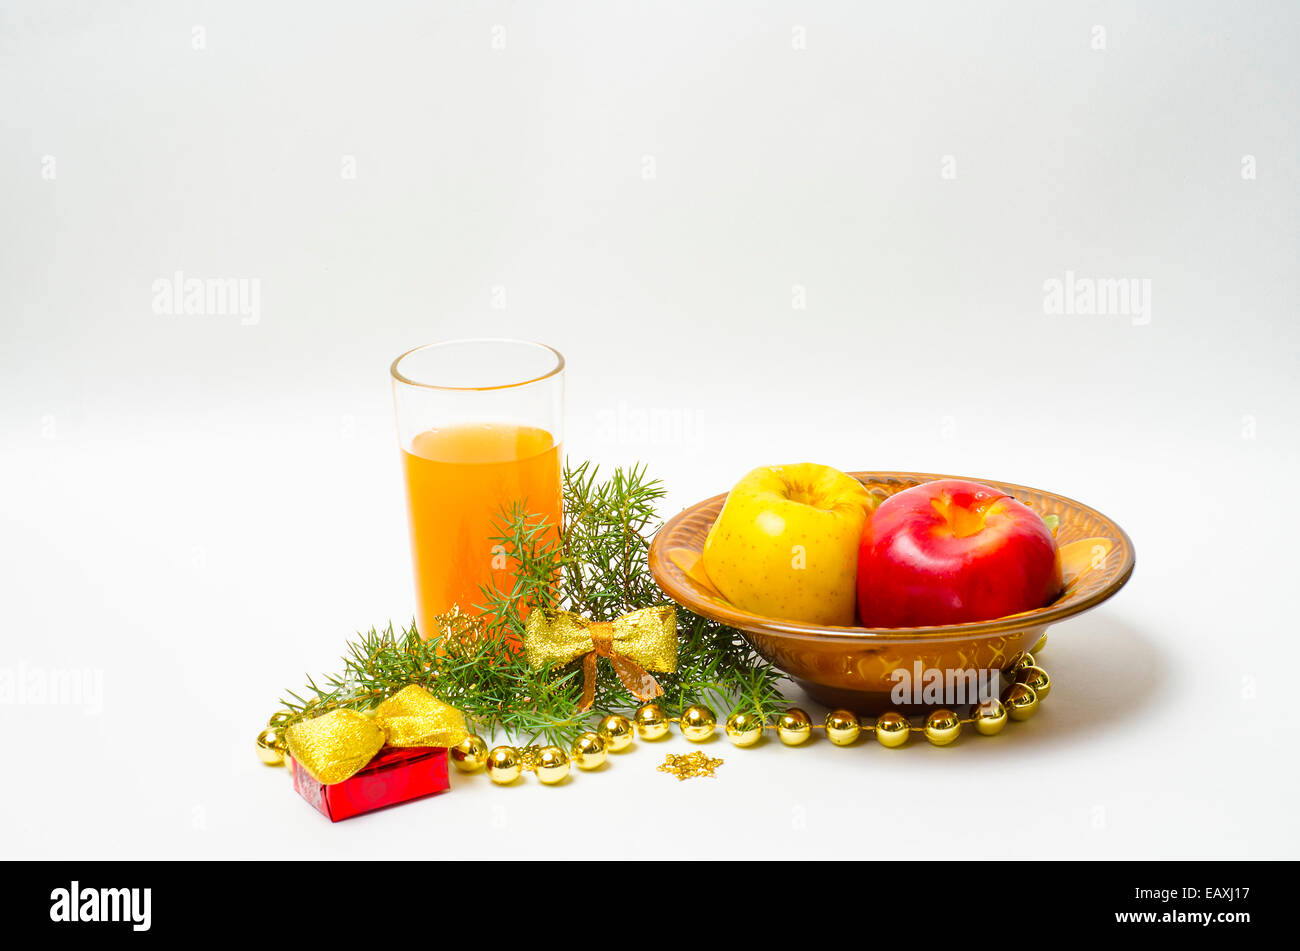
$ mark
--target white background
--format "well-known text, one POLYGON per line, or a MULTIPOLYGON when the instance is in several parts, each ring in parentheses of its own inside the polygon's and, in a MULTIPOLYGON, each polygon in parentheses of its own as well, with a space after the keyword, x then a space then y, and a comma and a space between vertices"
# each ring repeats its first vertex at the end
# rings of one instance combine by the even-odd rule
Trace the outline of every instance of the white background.
POLYGON ((21 685, 0 708, 5 767, 0 793, 0 854, 21 857, 390 856, 486 856, 1004 858, 1022 856, 1297 857, 1295 542, 1300 14, 1290 4, 790 3, 4 3, 0 11, 0 668, 21 685), (411 617, 413 602, 387 367, 396 353, 434 338, 515 335, 551 342, 569 358, 568 453, 610 464, 644 460, 671 488, 669 511, 724 490, 753 465, 808 460, 849 468, 932 470, 1032 484, 1084 500, 1117 519, 1135 539, 1138 567, 1129 587, 1102 608, 1055 628, 1042 658, 1056 685, 1040 716, 992 741, 972 736, 949 748, 707 747, 726 761, 716 778, 680 783, 654 770, 671 744, 626 755, 557 789, 455 776, 450 794, 332 826, 255 757, 251 742, 284 689, 331 668, 355 629, 411 617), (260 281, 259 319, 155 313, 152 285, 175 274, 260 281), (1045 314, 1044 283, 1077 275, 1151 281, 1151 317, 1045 314), (26 678, 87 670, 103 680, 101 705, 24 703, 26 678))

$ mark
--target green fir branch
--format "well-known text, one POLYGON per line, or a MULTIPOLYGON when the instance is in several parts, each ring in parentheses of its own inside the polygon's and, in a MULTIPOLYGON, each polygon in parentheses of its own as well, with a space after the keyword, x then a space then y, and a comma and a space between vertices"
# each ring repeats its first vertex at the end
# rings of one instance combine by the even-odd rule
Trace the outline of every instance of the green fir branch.
MULTIPOLYGON (((660 481, 650 479, 643 465, 617 469, 602 481, 597 466, 585 461, 575 467, 566 464, 563 477, 565 523, 559 533, 519 502, 506 506, 495 524, 493 541, 503 547, 516 580, 508 593, 485 586, 483 608, 491 619, 479 634, 466 638, 444 629, 423 641, 414 625, 401 631, 372 629, 348 643, 341 673, 324 678, 320 686, 308 676, 306 696, 287 691, 280 726, 339 708, 366 710, 409 684, 418 684, 464 712, 473 730, 486 736, 503 735, 513 743, 567 743, 611 713, 631 714, 640 704, 606 663, 598 664, 595 700, 591 711, 578 710, 583 679, 579 663, 535 670, 512 645, 522 641, 527 606, 557 607, 607 622, 626 612, 667 602, 647 566, 648 543, 660 526, 656 509, 666 493, 660 481)), ((659 704, 673 717, 692 704, 706 704, 722 717, 744 711, 771 721, 784 707, 780 672, 763 660, 738 631, 677 606, 679 645, 677 671, 656 676, 664 692, 659 704)))

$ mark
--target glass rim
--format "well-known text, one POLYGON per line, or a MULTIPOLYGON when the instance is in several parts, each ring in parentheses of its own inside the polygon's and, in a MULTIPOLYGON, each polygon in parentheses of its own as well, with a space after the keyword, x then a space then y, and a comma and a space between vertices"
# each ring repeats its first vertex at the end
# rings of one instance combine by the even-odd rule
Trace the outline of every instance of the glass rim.
POLYGON ((543 381, 561 373, 565 367, 565 359, 559 351, 549 345, 536 341, 512 338, 485 338, 457 338, 437 341, 415 347, 404 352, 394 359, 390 367, 391 376, 396 382, 424 389, 467 392, 512 389, 543 381), (399 364, 408 357, 423 351, 458 344, 481 344, 485 343, 521 345, 547 351, 554 356, 556 364, 545 373, 522 380, 486 386, 456 386, 423 382, 409 378, 399 370, 399 364))

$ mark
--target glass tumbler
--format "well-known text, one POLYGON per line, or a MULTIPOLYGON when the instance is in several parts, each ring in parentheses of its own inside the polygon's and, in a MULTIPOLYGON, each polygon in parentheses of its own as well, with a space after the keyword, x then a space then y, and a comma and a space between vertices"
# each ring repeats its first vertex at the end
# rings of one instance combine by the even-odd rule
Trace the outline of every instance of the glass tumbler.
POLYGON ((436 633, 436 618, 455 609, 470 615, 486 615, 491 591, 509 593, 515 584, 511 565, 496 537, 510 507, 520 502, 530 514, 546 518, 555 536, 562 516, 561 479, 563 427, 564 359, 558 351, 541 343, 495 339, 465 339, 434 343, 402 353, 391 365, 397 427, 404 475, 416 598, 416 623, 422 638, 436 633))

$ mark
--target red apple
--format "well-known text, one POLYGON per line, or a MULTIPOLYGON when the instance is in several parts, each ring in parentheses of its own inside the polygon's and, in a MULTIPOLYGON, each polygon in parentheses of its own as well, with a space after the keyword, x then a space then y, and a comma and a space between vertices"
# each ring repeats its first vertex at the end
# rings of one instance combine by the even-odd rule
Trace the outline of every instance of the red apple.
POLYGON ((880 504, 864 526, 858 565, 858 610, 861 623, 868 627, 913 627, 980 621, 1040 608, 1054 600, 1061 590, 1061 569, 1054 538, 1041 516, 1003 491, 965 480, 939 480, 901 491, 880 504))

